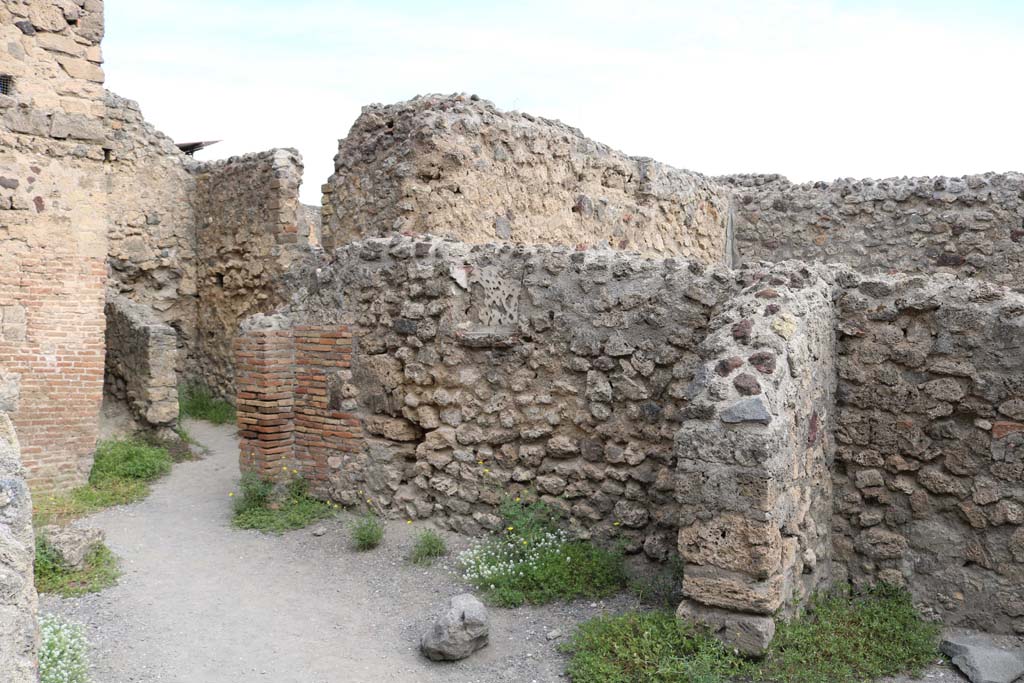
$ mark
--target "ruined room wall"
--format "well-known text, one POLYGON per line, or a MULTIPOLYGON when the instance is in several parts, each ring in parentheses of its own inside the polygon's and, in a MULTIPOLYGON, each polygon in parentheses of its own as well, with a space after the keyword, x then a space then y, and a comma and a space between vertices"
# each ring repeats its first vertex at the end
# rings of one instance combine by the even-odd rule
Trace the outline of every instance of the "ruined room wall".
POLYGON ((787 615, 830 581, 831 463, 835 446, 829 431, 835 384, 835 338, 832 302, 833 283, 818 269, 790 263, 767 269, 739 271, 744 291, 717 309, 699 349, 703 362, 688 393, 692 399, 685 420, 675 437, 679 504, 679 552, 684 561, 682 615, 703 622, 720 632, 726 641, 751 655, 764 651, 774 635, 776 617, 787 615))
POLYGON ((27 4, 6 0, 0 6, 0 73, 15 76, 13 96, 0 96, 0 374, 20 374, 21 401, 11 416, 20 434, 22 459, 34 489, 56 489, 82 482, 91 467, 103 381, 103 315, 107 220, 103 78, 99 41, 102 36, 102 3, 94 0, 78 4, 41 0, 27 4))
POLYGON ((105 98, 105 121, 111 146, 109 253, 108 257, 109 285, 114 291, 151 308, 159 319, 175 328, 180 348, 178 373, 183 373, 192 354, 196 335, 196 222, 192 199, 196 181, 187 169, 194 162, 177 148, 173 141, 144 120, 137 103, 108 92, 105 98))
MULTIPOLYGON (((293 329, 292 347, 277 347, 278 367, 293 366, 295 384, 275 395, 271 381, 251 413, 279 412, 296 426, 291 438, 270 430, 275 441, 293 438, 295 465, 337 501, 391 508, 408 517, 440 516, 449 527, 469 534, 498 527, 497 505, 508 495, 536 495, 565 513, 579 535, 624 542, 627 550, 662 559, 674 552, 678 507, 675 501, 673 438, 687 405, 686 391, 700 359, 696 353, 713 306, 732 284, 727 271, 671 260, 652 260, 610 251, 576 252, 563 248, 465 244, 435 239, 371 239, 343 247, 319 274, 310 266, 284 319, 267 319, 274 341, 293 329), (334 421, 324 426, 300 424, 303 401, 334 421), (302 447, 309 434, 342 441, 345 447, 302 447)), ((258 380, 265 374, 266 358, 252 366, 258 380)))
POLYGON ((110 292, 107 297, 105 309, 106 327, 105 389, 108 394, 125 403, 140 426, 152 429, 172 428, 176 425, 179 409, 178 405, 176 364, 177 358, 177 339, 174 329, 154 318, 152 309, 110 292))
POLYGON ((810 261, 845 263, 858 269, 874 272, 945 272, 993 281, 1016 288, 1024 287, 1024 177, 1019 173, 998 174, 989 173, 955 178, 933 177, 855 180, 795 184, 778 175, 737 175, 714 179, 732 190, 735 242, 740 261, 800 259, 810 261))
POLYGON ((1024 630, 1024 436, 1024 297, 992 284, 943 276, 864 277, 851 285, 839 301, 839 379, 836 437, 834 554, 837 573, 844 571, 855 586, 878 580, 908 585, 918 602, 945 623, 1003 632, 1024 630))
POLYGON ((569 245, 606 246, 668 256, 679 256, 708 263, 726 263, 727 195, 704 177, 644 158, 630 157, 584 137, 580 131, 561 123, 517 112, 501 112, 492 103, 472 97, 431 95, 391 105, 368 105, 340 145, 333 174, 324 187, 324 247, 330 249, 356 239, 396 233, 430 233, 475 243, 498 240, 569 245))
POLYGON ((202 305, 198 307, 195 358, 188 370, 189 375, 207 385, 216 393, 232 399, 235 395, 232 344, 239 322, 245 317, 271 308, 282 301, 280 276, 309 246, 308 224, 300 220, 299 188, 303 169, 300 155, 293 149, 278 149, 195 165, 195 216, 197 223, 197 293, 202 305))
POLYGON ((20 461, 18 440, 11 421, 6 411, 11 405, 0 398, 0 585, 4 586, 0 594, 0 668, 7 683, 36 683, 39 640, 37 617, 37 597, 34 585, 33 569, 35 541, 32 525, 32 508, 30 492, 25 480, 27 474, 20 461))

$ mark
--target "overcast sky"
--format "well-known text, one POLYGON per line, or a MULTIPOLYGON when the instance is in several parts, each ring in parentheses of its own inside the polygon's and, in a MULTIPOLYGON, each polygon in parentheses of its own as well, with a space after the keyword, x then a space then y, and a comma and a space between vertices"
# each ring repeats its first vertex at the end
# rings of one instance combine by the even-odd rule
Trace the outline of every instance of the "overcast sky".
POLYGON ((710 174, 737 172, 778 172, 799 180, 1024 170, 1024 0, 835 1, 821 0, 665 0, 659 1, 547 0, 522 2, 401 0, 106 0, 106 85, 119 94, 139 101, 148 120, 177 141, 223 139, 199 158, 216 158, 276 147, 298 147, 306 162, 303 201, 319 205, 319 187, 333 170, 333 155, 364 103, 402 101, 422 93, 474 92, 502 107, 559 119, 622 151, 710 174))

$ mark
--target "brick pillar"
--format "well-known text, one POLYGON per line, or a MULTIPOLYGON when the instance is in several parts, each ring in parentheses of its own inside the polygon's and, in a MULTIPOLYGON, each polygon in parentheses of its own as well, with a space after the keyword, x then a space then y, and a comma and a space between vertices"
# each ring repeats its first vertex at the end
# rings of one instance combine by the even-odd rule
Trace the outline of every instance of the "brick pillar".
POLYGON ((233 343, 236 368, 237 413, 240 441, 240 469, 244 472, 252 471, 267 479, 279 478, 283 467, 291 466, 294 446, 295 349, 292 330, 253 330, 237 336, 233 343))
POLYGON ((294 330, 296 374, 295 419, 295 454, 297 466, 315 494, 327 495, 330 480, 340 471, 349 470, 359 465, 350 461, 362 452, 361 423, 355 412, 355 401, 350 392, 352 345, 352 333, 346 324, 296 326, 294 330))

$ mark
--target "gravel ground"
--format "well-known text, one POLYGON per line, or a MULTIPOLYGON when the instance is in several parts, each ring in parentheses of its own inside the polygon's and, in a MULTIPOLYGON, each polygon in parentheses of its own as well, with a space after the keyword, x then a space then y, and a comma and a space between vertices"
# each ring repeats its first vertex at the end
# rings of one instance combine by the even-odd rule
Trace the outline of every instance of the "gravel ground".
MULTIPOLYGON (((505 610, 491 607, 491 644, 464 662, 432 664, 418 654, 418 637, 451 596, 469 589, 459 578, 451 557, 469 541, 444 532, 452 556, 425 569, 404 561, 416 532, 428 525, 390 522, 381 548, 358 554, 348 547, 347 514, 320 524, 327 532, 315 537, 308 528, 276 536, 230 528, 230 493, 238 481, 237 444, 232 429, 192 421, 185 427, 210 452, 204 459, 175 465, 172 473, 154 486, 152 495, 137 504, 106 510, 81 522, 104 530, 124 572, 116 587, 75 600, 42 595, 42 609, 84 624, 92 647, 92 672, 95 683, 161 682, 212 683, 263 681, 278 683, 505 683, 544 683, 562 681, 565 660, 556 647, 565 637, 547 638, 554 630, 568 635, 576 624, 600 613, 625 611, 636 606, 631 597, 505 610)), ((966 679, 944 667, 937 667, 915 682, 903 677, 890 683, 958 683, 966 679)))

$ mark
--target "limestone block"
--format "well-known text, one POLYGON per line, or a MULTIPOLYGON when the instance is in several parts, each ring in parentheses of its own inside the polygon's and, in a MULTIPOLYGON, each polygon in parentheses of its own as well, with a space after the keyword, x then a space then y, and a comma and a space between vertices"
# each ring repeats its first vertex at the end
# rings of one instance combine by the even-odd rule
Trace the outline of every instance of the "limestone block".
POLYGON ((678 618, 696 624, 709 630, 727 645, 744 655, 752 657, 759 657, 763 656, 774 637, 776 629, 775 621, 770 617, 708 607, 691 600, 684 600, 679 606, 676 613, 678 618))

